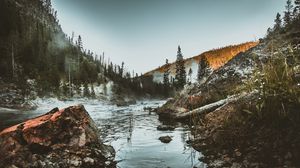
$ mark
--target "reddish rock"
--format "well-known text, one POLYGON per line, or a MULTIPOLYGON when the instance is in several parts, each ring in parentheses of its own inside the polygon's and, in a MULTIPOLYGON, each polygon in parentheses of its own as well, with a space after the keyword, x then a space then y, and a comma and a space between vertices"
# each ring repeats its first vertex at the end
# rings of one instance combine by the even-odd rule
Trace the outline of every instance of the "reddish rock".
POLYGON ((43 115, 6 129, 0 132, 0 162, 5 167, 15 166, 20 167, 43 167, 47 166, 56 167, 108 167, 114 167, 114 163, 113 161, 115 153, 112 147, 104 145, 99 138, 99 134, 97 128, 87 112, 82 105, 77 106, 73 106, 60 110, 56 108, 43 115))

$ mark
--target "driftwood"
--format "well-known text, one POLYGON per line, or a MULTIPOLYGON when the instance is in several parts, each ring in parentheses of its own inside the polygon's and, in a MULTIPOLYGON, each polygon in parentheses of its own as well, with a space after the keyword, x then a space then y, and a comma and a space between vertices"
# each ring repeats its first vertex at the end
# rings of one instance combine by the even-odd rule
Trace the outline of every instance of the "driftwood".
POLYGON ((208 113, 212 112, 218 108, 225 105, 226 104, 237 100, 242 96, 231 96, 231 97, 221 100, 218 101, 201 107, 188 112, 180 113, 176 114, 176 119, 181 120, 189 118, 190 116, 197 115, 204 115, 208 113))

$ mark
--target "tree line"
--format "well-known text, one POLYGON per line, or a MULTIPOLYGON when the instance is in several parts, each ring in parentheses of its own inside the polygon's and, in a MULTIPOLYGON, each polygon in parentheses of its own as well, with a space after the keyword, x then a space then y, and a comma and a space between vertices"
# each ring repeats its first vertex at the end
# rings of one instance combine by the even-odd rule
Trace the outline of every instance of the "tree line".
MULTIPOLYGON (((293 25, 298 24, 299 26, 300 22, 300 0, 287 0, 286 3, 285 10, 283 14, 277 13, 274 21, 275 23, 273 27, 272 28, 268 28, 266 38, 268 39, 273 38, 277 35, 279 34, 283 34, 290 31, 290 29, 294 28, 293 25)), ((292 41, 293 44, 298 44, 299 42, 299 40, 295 39, 293 39, 297 41, 292 41)))

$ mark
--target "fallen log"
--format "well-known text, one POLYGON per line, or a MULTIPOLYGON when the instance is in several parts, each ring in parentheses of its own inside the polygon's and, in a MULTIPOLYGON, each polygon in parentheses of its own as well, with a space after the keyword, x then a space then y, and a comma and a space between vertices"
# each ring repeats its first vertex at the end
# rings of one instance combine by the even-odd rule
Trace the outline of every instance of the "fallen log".
POLYGON ((224 99, 218 101, 201 107, 188 112, 182 112, 175 115, 175 119, 179 120, 183 120, 187 119, 192 116, 195 115, 206 115, 208 113, 212 112, 220 107, 225 105, 231 102, 238 100, 242 95, 238 96, 232 96, 228 98, 224 99))

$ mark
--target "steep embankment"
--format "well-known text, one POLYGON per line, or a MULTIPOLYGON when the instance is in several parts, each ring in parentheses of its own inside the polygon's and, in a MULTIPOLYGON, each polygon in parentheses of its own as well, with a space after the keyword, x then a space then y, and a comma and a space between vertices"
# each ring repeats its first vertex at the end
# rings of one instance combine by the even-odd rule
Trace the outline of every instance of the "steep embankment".
POLYGON ((193 133, 195 138, 192 144, 198 150, 204 154, 203 161, 207 163, 209 167, 299 167, 300 154, 298 150, 300 146, 299 123, 300 117, 299 113, 300 105, 300 70, 299 29, 300 17, 292 23, 288 25, 281 30, 270 34, 256 46, 243 53, 239 54, 229 61, 223 66, 213 72, 206 80, 199 84, 195 84, 188 86, 180 93, 175 98, 170 100, 157 111, 161 119, 174 120, 188 122, 193 125, 193 133))
MULTIPOLYGON (((168 101, 163 107, 158 110, 161 119, 173 120, 190 122, 194 125, 193 133, 195 137, 193 142, 193 146, 205 155, 202 160, 212 167, 281 167, 286 166, 288 167, 299 166, 299 162, 300 154, 298 150, 300 146, 299 125, 295 123, 299 118, 299 85, 297 88, 297 80, 299 83, 299 66, 291 71, 281 67, 284 63, 280 64, 276 63, 269 66, 269 62, 273 60, 268 49, 270 43, 266 41, 248 51, 238 55, 218 70, 214 71, 204 83, 192 85, 186 88, 175 98, 168 101), (269 75, 274 72, 276 73, 285 72, 290 72, 295 75, 281 76, 282 81, 278 81, 276 77, 271 79, 269 75), (264 85, 266 75, 271 82, 264 85), (267 94, 271 89, 271 94, 265 97, 262 93, 267 94), (275 111, 281 108, 284 110, 278 113, 275 111), (279 115, 284 112, 286 115, 279 115), (292 99, 287 101, 284 99, 292 99), (262 77, 255 77, 258 75, 262 77)), ((277 53, 289 54, 288 47, 277 48, 277 53)), ((293 53, 299 53, 299 49, 295 48, 293 53)))
MULTIPOLYGON (((214 70, 215 70, 221 67, 226 63, 233 58, 238 54, 242 52, 244 52, 254 47, 259 43, 257 42, 246 42, 248 43, 243 43, 238 45, 234 45, 208 51, 196 56, 186 59, 185 60, 185 66, 187 73, 191 67, 193 73, 192 78, 195 79, 197 74, 199 61, 200 61, 202 57, 206 57, 209 63, 210 67, 214 70)), ((157 82, 162 82, 163 80, 163 75, 166 70, 166 69, 170 69, 170 78, 175 77, 176 67, 175 62, 168 65, 164 65, 160 67, 149 72, 145 73, 145 76, 153 76, 153 80, 157 82)))
MULTIPOLYGON (((184 90, 179 93, 178 97, 167 102, 159 111, 160 116, 164 118, 175 117, 175 113, 185 112, 213 103, 226 98, 229 95, 233 95, 237 87, 242 84, 244 79, 247 79, 254 69, 260 62, 260 60, 255 60, 252 53, 260 53, 261 55, 265 55, 260 52, 263 44, 259 44, 254 47, 243 53, 240 53, 237 55, 223 66, 213 72, 207 79, 207 80, 200 84, 199 83, 195 83, 184 88, 184 90)), ((263 59, 263 57, 260 58, 263 59)))

